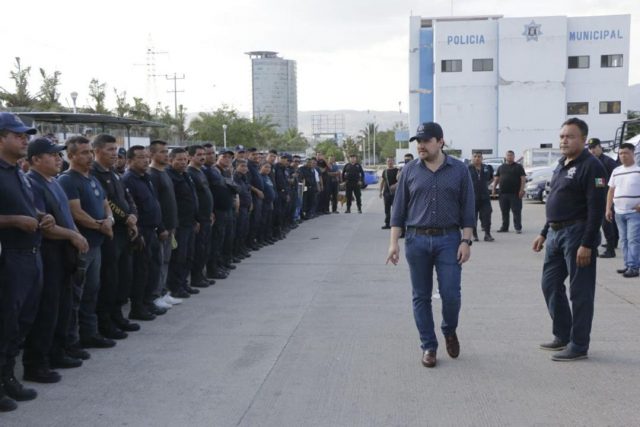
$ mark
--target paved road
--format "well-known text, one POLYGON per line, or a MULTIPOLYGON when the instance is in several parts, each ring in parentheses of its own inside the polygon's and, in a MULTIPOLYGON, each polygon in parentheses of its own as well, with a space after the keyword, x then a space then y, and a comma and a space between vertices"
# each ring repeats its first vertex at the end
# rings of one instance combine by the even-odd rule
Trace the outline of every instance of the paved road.
POLYGON ((21 404, 18 411, 0 415, 1 426, 415 426, 438 425, 473 426, 520 425, 638 425, 640 417, 640 282, 615 275, 621 259, 600 261, 595 318, 590 360, 567 364, 551 362, 548 353, 537 349, 538 343, 551 338, 550 323, 539 287, 542 255, 530 251, 531 242, 542 224, 544 205, 525 203, 523 235, 496 234, 497 242, 475 244, 463 274, 463 304, 459 334, 462 349, 460 359, 450 360, 442 350, 437 369, 423 369, 411 310, 407 262, 395 267, 384 265, 389 234, 382 230, 382 206, 374 189, 366 190, 364 214, 324 216, 302 225, 284 241, 255 253, 230 276, 137 332, 111 350, 96 350, 82 368, 62 372, 64 377, 58 385, 37 385, 40 396, 34 401, 21 404))

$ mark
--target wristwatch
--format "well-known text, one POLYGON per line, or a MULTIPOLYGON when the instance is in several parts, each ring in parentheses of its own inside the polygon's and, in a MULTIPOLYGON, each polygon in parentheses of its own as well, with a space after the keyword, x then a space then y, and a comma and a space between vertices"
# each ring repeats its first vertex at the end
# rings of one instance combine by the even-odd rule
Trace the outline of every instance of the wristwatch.
POLYGON ((467 243, 468 246, 472 246, 473 242, 471 239, 461 239, 461 243, 467 243))

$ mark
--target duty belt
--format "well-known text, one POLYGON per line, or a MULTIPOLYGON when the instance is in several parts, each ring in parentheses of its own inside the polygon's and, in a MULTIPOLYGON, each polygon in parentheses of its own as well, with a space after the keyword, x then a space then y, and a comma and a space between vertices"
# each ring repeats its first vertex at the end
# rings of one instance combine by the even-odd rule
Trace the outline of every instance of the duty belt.
POLYGON ((557 231, 564 228, 575 224, 584 222, 584 220, 582 219, 575 219, 577 220, 572 220, 560 222, 549 222, 549 227, 555 231, 557 231))
POLYGON ((459 230, 459 227, 438 228, 416 227, 406 227, 410 230, 414 231, 418 235, 441 236, 445 235, 453 231, 459 230))

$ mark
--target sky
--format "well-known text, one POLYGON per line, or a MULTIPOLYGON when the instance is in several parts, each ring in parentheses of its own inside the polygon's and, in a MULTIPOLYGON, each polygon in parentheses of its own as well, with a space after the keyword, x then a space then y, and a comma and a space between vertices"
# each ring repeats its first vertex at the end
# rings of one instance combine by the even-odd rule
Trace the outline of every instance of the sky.
POLYGON ((630 84, 640 83, 640 0, 541 0, 533 1, 503 0, 430 1, 400 0, 244 0, 202 2, 187 0, 161 6, 158 2, 113 0, 105 2, 65 0, 49 1, 36 0, 25 4, 13 1, 5 5, 0 30, 0 87, 13 90, 9 74, 14 68, 15 57, 20 57, 24 66, 31 66, 31 93, 37 93, 40 81, 39 67, 50 73, 61 71, 61 103, 72 107, 71 92, 78 92, 77 106, 89 105, 88 87, 92 77, 107 84, 107 106, 115 106, 114 90, 125 91, 129 100, 134 96, 150 101, 158 100, 174 109, 173 82, 165 75, 177 75, 178 102, 186 107, 188 112, 209 111, 228 105, 240 111, 251 111, 251 63, 245 52, 257 50, 277 51, 283 58, 297 60, 298 86, 298 109, 303 111, 350 109, 361 110, 406 111, 408 103, 409 16, 416 15, 426 17, 498 14, 506 17, 563 15, 576 16, 631 14, 630 84), (148 77, 147 53, 150 46, 155 53, 155 77, 148 77))

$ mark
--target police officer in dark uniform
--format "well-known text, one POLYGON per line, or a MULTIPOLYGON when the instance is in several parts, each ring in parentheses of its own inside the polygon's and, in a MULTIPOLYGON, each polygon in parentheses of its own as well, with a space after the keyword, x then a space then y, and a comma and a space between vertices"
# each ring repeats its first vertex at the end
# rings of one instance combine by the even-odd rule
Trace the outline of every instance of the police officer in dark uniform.
POLYGON ((28 332, 36 317, 42 286, 42 263, 40 254, 41 230, 52 228, 55 224, 53 216, 44 214, 44 204, 42 200, 36 200, 30 182, 18 166, 18 160, 26 156, 28 136, 36 133, 36 129, 27 127, 16 115, 2 112, 0 116, 0 243, 2 250, 0 257, 0 411, 10 411, 17 408, 15 401, 33 400, 37 395, 35 390, 26 388, 16 379, 14 373, 15 359, 18 354, 21 341, 28 332))
POLYGON ((600 239, 599 232, 605 210, 606 186, 606 172, 602 164, 584 148, 589 127, 583 120, 572 118, 563 123, 560 135, 560 148, 563 155, 554 172, 546 205, 546 223, 540 234, 533 242, 533 251, 540 252, 546 240, 546 248, 542 279, 542 290, 552 319, 554 340, 540 345, 542 349, 556 352, 551 359, 555 361, 571 361, 587 358, 593 316, 596 276, 596 254, 600 239), (564 282, 568 275, 569 280, 570 306, 564 282))
POLYGON ((137 226, 143 243, 133 252, 133 265, 135 266, 133 275, 134 283, 131 294, 131 311, 129 318, 143 320, 153 320, 155 316, 165 314, 168 307, 158 305, 154 302, 155 294, 160 278, 160 270, 162 263, 159 235, 167 232, 163 226, 159 201, 148 171, 149 161, 149 154, 146 148, 140 145, 135 145, 130 147, 127 153, 129 167, 122 180, 138 208, 138 219, 137 226))
POLYGON ((308 158, 303 166, 298 167, 298 171, 299 175, 304 185, 304 190, 302 198, 302 206, 300 215, 301 219, 307 220, 312 218, 315 216, 314 207, 315 207, 318 190, 318 184, 315 175, 315 168, 312 166, 313 162, 313 158, 308 158))
MULTIPOLYGON (((617 225, 616 225, 614 217, 611 222, 604 220, 602 226, 602 230, 604 234, 606 242, 606 249, 604 253, 597 255, 602 258, 611 258, 615 257, 615 248, 617 247, 619 238, 617 225)), ((604 167, 606 172, 607 184, 614 169, 621 164, 604 153, 601 145, 601 141, 597 138, 591 138, 589 141, 588 146, 590 153, 600 160, 604 167)))
POLYGON ((43 264, 43 286, 38 313, 32 328, 24 343, 23 359, 25 380, 43 383, 55 383, 61 379, 60 375, 50 368, 74 368, 82 365, 82 360, 69 357, 65 352, 67 334, 72 307, 72 288, 71 279, 78 267, 78 252, 86 253, 89 248, 88 242, 77 230, 70 211, 66 194, 55 178, 62 168, 62 159, 60 152, 67 147, 58 145, 46 138, 37 138, 29 143, 27 158, 30 164, 29 180, 36 198, 44 201, 46 211, 55 218, 56 224, 52 229, 44 231, 41 252, 43 264))
POLYGON ((481 225, 484 232, 484 241, 489 242, 496 240, 490 234, 492 209, 489 191, 489 185, 493 180, 494 172, 492 166, 482 163, 483 157, 481 152, 475 152, 471 163, 468 167, 473 183, 475 195, 475 211, 476 225, 473 231, 474 241, 478 241, 477 224, 478 216, 480 219, 481 225))
POLYGON ((175 232, 175 238, 177 245, 172 252, 169 267, 167 285, 172 297, 179 298, 188 298, 193 294, 199 293, 198 289, 193 288, 188 285, 188 277, 192 267, 195 233, 199 226, 197 220, 198 201, 193 182, 187 172, 188 156, 185 148, 174 148, 170 154, 170 165, 166 170, 172 180, 178 209, 178 226, 175 232))
POLYGON ((252 147, 247 150, 249 154, 248 164, 249 174, 249 179, 251 187, 252 197, 252 203, 253 207, 250 218, 250 226, 249 245, 252 250, 258 250, 262 245, 258 244, 257 237, 262 219, 262 205, 264 197, 264 188, 262 178, 259 171, 260 166, 258 161, 259 155, 256 148, 252 147))
POLYGON ((101 282, 96 311, 98 316, 99 331, 104 337, 112 339, 125 339, 127 335, 126 331, 139 331, 140 326, 125 319, 122 313, 122 307, 128 302, 132 287, 138 286, 137 282, 132 282, 132 257, 129 242, 138 232, 136 225, 137 221, 136 207, 121 181, 121 177, 115 170, 115 165, 118 158, 118 147, 114 136, 106 134, 98 134, 92 141, 95 157, 91 170, 92 174, 100 183, 105 193, 115 221, 113 228, 113 239, 104 239, 101 247, 102 257, 100 276, 101 282))
POLYGON ((204 171, 209 181, 214 200, 214 214, 215 220, 212 231, 213 237, 213 244, 207 264, 207 276, 211 278, 219 278, 223 279, 227 277, 228 271, 237 268, 231 262, 233 258, 232 254, 233 248, 233 241, 235 234, 233 230, 233 213, 234 193, 227 183, 227 178, 231 179, 228 169, 230 166, 233 156, 233 152, 229 150, 223 150, 218 155, 217 163, 204 171))
POLYGON ((391 209, 393 202, 393 198, 394 198, 398 180, 399 169, 395 167, 393 158, 389 157, 387 160, 387 168, 383 171, 380 186, 380 191, 379 196, 384 200, 385 218, 385 224, 380 228, 385 229, 390 229, 390 221, 391 209))
POLYGON ((345 165, 342 172, 342 177, 346 184, 346 188, 347 208, 345 213, 351 213, 351 207, 353 196, 355 195, 358 211, 358 213, 362 213, 361 192, 361 187, 363 184, 365 179, 364 175, 364 171, 362 167, 357 161, 357 156, 354 154, 350 156, 350 163, 345 165))
POLYGON ((288 168, 292 157, 286 153, 282 153, 278 162, 273 167, 275 180, 274 184, 276 189, 277 195, 274 208, 274 216, 277 216, 276 225, 276 233, 275 237, 280 238, 284 238, 288 229, 288 222, 286 218, 289 205, 291 201, 290 195, 289 172, 288 168))
POLYGON ((252 206, 252 200, 250 186, 248 179, 248 167, 246 159, 236 159, 235 162, 236 163, 234 177, 234 181, 238 187, 239 191, 239 206, 235 240, 234 247, 234 255, 240 258, 246 258, 251 256, 247 247, 246 243, 250 228, 249 217, 252 206))
POLYGON ((187 170, 194 184, 198 201, 198 205, 197 220, 199 224, 199 232, 195 235, 194 252, 194 260, 192 268, 190 281, 192 287, 205 288, 215 283, 215 280, 206 278, 204 274, 204 269, 210 253, 212 240, 211 236, 213 219, 214 203, 208 180, 202 169, 205 162, 205 150, 203 146, 199 145, 193 145, 188 148, 189 158, 190 158, 187 170))

